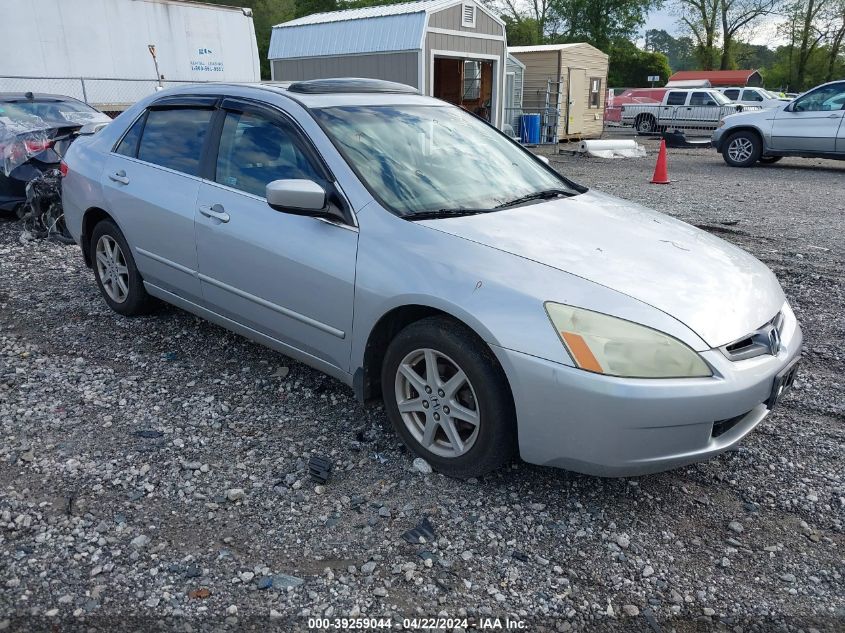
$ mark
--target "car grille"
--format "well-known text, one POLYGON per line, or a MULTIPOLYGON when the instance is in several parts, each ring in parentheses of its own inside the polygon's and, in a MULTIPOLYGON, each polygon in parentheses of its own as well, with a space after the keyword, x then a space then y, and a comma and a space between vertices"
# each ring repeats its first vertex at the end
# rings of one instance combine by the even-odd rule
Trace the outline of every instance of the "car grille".
POLYGON ((741 338, 719 348, 726 357, 733 361, 743 360, 766 354, 776 355, 780 347, 780 340, 784 323, 784 314, 780 311, 776 316, 756 330, 741 338))

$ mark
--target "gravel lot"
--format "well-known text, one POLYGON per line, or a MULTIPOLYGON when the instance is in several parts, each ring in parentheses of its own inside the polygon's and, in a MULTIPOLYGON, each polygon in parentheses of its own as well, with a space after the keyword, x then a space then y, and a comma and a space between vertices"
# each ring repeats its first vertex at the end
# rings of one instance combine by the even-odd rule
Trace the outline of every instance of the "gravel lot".
POLYGON ((0 224, 0 630, 307 628, 307 616, 422 617, 507 617, 524 622, 526 630, 737 631, 841 631, 845 625, 845 459, 845 248, 845 162, 789 159, 768 168, 730 169, 710 150, 671 150, 669 186, 649 185, 656 145, 648 141, 649 158, 618 160, 555 156, 556 167, 580 182, 643 203, 706 228, 747 249, 776 271, 805 330, 806 348, 797 386, 783 404, 737 450, 702 464, 644 478, 604 480, 519 463, 480 481, 462 482, 416 471, 378 407, 361 407, 349 389, 309 368, 172 308, 131 321, 109 312, 75 246, 21 241, 17 224, 0 224), (314 453, 331 456, 336 472, 324 488, 308 480, 305 463, 314 453), (427 515, 436 535, 429 543, 409 544, 401 536, 427 515))

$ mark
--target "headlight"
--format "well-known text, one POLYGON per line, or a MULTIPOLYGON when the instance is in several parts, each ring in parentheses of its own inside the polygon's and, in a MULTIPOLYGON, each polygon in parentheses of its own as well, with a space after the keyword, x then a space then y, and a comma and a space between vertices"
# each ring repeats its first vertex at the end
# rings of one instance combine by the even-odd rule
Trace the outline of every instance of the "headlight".
POLYGON ((699 355, 685 344, 666 334, 642 325, 596 312, 551 302, 546 302, 545 307, 548 315, 563 343, 578 367, 585 370, 614 376, 644 378, 710 377, 713 373, 699 355))

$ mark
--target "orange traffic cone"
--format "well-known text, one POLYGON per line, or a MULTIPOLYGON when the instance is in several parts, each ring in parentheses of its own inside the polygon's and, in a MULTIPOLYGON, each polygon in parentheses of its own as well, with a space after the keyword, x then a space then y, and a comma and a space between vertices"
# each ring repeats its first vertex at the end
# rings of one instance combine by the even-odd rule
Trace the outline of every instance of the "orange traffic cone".
POLYGON ((653 176, 650 182, 653 184, 669 184, 667 162, 666 145, 665 138, 661 142, 660 148, 653 176))

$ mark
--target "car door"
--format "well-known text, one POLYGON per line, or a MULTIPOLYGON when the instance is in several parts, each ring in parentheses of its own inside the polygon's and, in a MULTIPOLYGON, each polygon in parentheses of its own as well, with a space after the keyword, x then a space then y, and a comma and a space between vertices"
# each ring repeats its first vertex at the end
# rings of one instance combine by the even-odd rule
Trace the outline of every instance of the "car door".
POLYGON ((819 152, 837 152, 837 134, 841 127, 844 112, 836 100, 845 95, 845 82, 838 82, 819 87, 793 101, 787 108, 776 111, 772 129, 772 148, 782 151, 819 152))
POLYGON ((123 232, 131 248, 137 266, 145 281, 193 302, 201 302, 202 294, 197 272, 194 219, 200 182, 199 173, 201 160, 211 123, 216 97, 179 99, 170 98, 157 103, 142 114, 130 128, 108 157, 102 180, 104 196, 108 208, 123 232))
POLYGON ((762 106, 764 101, 764 97, 758 90, 746 88, 743 91, 740 101, 745 104, 762 106))
POLYGON ((680 127, 686 126, 686 109, 685 104, 689 96, 688 92, 678 91, 672 91, 667 94, 665 104, 661 107, 660 116, 660 125, 674 125, 680 127))
POLYGON ((314 149, 290 118, 275 109, 227 98, 217 117, 215 137, 218 141, 212 152, 214 163, 199 190, 196 219, 198 265, 203 295, 209 308, 237 323, 348 372, 358 235, 352 215, 347 208, 350 225, 273 210, 265 200, 265 187, 269 182, 282 179, 309 179, 324 185, 335 205, 346 204, 332 184, 331 176, 314 149))

